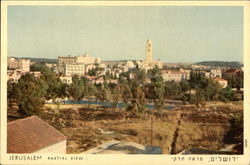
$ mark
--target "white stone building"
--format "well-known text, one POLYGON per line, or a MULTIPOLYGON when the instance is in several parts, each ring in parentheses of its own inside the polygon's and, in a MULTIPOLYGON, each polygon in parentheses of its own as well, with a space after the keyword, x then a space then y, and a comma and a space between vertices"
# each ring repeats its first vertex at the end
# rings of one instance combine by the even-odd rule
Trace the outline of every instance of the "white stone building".
POLYGON ((79 56, 76 57, 76 63, 87 64, 100 64, 101 62, 101 58, 97 58, 91 57, 87 54, 79 56))
POLYGON ((68 76, 75 75, 84 75, 85 73, 85 65, 83 64, 64 64, 63 67, 63 71, 62 73, 68 76))
POLYGON ((86 74, 91 70, 96 68, 96 65, 92 64, 86 64, 85 67, 85 74, 86 74))
POLYGON ((59 77, 62 82, 67 84, 71 84, 72 82, 72 76, 63 75, 65 76, 61 76, 59 77))
POLYGON ((16 70, 8 70, 7 73, 7 77, 8 81, 15 83, 19 82, 18 81, 24 73, 22 71, 16 70))
POLYGON ((187 72, 176 71, 168 70, 162 70, 161 73, 162 78, 163 76, 164 81, 173 81, 180 82, 182 80, 189 80, 190 78, 190 74, 187 72))
POLYGON ((8 81, 12 82, 17 83, 21 77, 22 76, 28 73, 33 75, 36 79, 39 79, 41 77, 42 73, 39 71, 29 72, 25 72, 21 70, 17 70, 18 69, 14 70, 9 70, 7 71, 7 75, 8 81))
POLYGON ((226 88, 228 84, 228 81, 219 77, 217 77, 213 79, 218 82, 223 88, 226 88))
POLYGON ((28 59, 19 59, 11 57, 8 57, 8 69, 16 69, 20 70, 24 72, 29 72, 30 70, 30 60, 28 59))
POLYGON ((84 54, 86 55, 76 56, 59 56, 58 59, 58 72, 62 73, 65 69, 66 68, 64 68, 66 64, 77 64, 81 65, 94 64, 100 64, 101 62, 101 58, 90 57, 88 54, 84 54))
POLYGON ((222 77, 222 73, 221 69, 211 69, 211 78, 220 77, 222 77))

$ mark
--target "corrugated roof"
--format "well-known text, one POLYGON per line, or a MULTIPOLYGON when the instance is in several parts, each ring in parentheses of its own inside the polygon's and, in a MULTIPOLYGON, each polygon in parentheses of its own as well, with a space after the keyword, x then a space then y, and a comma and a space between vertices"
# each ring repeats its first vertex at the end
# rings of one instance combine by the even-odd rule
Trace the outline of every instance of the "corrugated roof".
POLYGON ((55 144, 64 140, 66 140, 66 137, 54 128, 44 121, 39 118, 35 116, 31 116, 31 117, 26 118, 10 122, 7 125, 7 153, 31 153, 39 150, 49 146, 55 144))

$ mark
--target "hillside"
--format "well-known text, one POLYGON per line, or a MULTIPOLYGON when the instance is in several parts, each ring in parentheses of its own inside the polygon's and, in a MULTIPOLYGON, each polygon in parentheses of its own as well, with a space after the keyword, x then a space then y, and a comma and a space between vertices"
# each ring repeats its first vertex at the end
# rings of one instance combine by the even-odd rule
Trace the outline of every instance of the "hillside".
POLYGON ((37 58, 23 57, 15 57, 13 58, 26 59, 30 59, 31 62, 38 62, 53 63, 57 63, 57 59, 43 58, 37 58))
POLYGON ((234 61, 204 61, 202 62, 198 62, 194 64, 198 65, 202 65, 211 66, 226 67, 230 67, 237 68, 242 66, 244 65, 240 62, 234 61))

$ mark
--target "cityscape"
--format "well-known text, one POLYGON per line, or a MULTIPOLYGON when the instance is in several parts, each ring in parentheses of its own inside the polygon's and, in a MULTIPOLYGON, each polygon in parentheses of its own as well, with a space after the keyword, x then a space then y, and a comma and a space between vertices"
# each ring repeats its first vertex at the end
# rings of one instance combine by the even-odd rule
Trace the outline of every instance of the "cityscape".
POLYGON ((154 60, 153 43, 149 38, 145 43, 145 60, 104 61, 100 58, 85 54, 78 56, 59 56, 56 63, 42 59, 38 62, 34 62, 35 59, 8 57, 8 153, 45 153, 49 152, 58 153, 89 153, 93 154, 100 153, 165 154, 242 154, 243 126, 243 81, 244 69, 243 64, 236 62, 223 62, 215 61, 186 64, 187 63, 167 64, 160 60, 154 60), (30 140, 40 136, 42 131, 49 140, 38 139, 39 141, 34 140, 30 148, 30 140), (34 131, 29 137, 30 131, 34 131), (56 132, 52 127, 57 128, 56 132))
POLYGON ((247 64, 243 61, 244 48, 244 11, 242 6, 146 6, 107 6, 47 5, 8 5, 7 34, 7 135, 7 154, 14 154, 43 154, 74 154, 78 156, 89 154, 149 154, 156 155, 236 155, 246 154, 243 150, 244 133, 243 129, 244 95, 244 76, 247 72, 247 64))

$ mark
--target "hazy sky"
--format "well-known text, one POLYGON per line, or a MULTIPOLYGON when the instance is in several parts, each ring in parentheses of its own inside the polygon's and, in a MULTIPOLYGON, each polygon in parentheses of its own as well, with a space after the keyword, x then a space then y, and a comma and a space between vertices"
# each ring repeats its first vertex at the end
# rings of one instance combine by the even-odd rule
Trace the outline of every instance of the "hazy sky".
POLYGON ((79 55, 87 53, 94 57, 99 57, 105 60, 140 59, 145 59, 145 45, 148 38, 152 40, 153 48, 153 58, 162 60, 165 62, 192 62, 213 60, 234 61, 243 61, 243 12, 242 7, 118 7, 62 6, 10 6, 8 9, 8 56, 27 57, 58 58, 58 56, 79 55))

